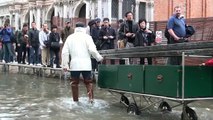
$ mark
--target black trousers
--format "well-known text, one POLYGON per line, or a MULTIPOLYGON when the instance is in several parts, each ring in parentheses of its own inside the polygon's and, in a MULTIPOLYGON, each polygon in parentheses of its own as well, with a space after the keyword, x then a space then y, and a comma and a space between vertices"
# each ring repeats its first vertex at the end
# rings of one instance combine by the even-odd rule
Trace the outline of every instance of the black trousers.
POLYGON ((26 44, 22 44, 19 46, 17 46, 17 59, 18 63, 26 64, 25 63, 26 55, 27 47, 26 49, 26 44))

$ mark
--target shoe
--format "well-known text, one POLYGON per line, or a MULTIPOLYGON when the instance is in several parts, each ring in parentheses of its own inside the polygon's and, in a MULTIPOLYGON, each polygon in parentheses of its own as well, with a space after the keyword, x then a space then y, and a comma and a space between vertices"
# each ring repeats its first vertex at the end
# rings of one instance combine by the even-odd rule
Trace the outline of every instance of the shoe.
POLYGON ((47 67, 51 67, 51 65, 47 65, 47 67))
POLYGON ((60 66, 56 66, 56 68, 62 68, 60 66))
POLYGON ((28 65, 33 66, 32 62, 31 64, 28 65))
POLYGON ((35 64, 38 66, 41 66, 40 62, 39 64, 35 64))
POLYGON ((42 65, 42 67, 48 67, 46 65, 42 65))
POLYGON ((2 60, 2 63, 6 63, 5 60, 2 60))
POLYGON ((12 64, 18 64, 18 62, 14 61, 13 60, 12 64))

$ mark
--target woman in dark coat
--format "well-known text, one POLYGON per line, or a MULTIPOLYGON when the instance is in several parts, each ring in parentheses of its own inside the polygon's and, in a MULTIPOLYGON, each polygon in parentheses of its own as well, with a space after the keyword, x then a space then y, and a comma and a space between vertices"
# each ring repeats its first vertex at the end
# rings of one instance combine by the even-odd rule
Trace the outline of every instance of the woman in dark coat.
POLYGON ((52 28, 52 30, 49 36, 50 44, 50 65, 53 69, 54 60, 54 56, 55 54, 55 58, 56 68, 61 68, 59 64, 59 58, 60 46, 60 42, 59 44, 60 40, 60 36, 58 32, 57 31, 57 26, 54 25, 52 28))
MULTIPOLYGON (((150 46, 154 44, 155 40, 155 34, 150 30, 146 28, 147 23, 146 19, 140 19, 138 23, 139 24, 139 28, 141 28, 136 32, 136 36, 134 44, 135 48, 137 46, 150 46)), ((149 57, 147 59, 149 65, 153 64, 152 63, 152 59, 153 58, 149 57)), ((144 64, 144 58, 140 58, 140 64, 144 64)))

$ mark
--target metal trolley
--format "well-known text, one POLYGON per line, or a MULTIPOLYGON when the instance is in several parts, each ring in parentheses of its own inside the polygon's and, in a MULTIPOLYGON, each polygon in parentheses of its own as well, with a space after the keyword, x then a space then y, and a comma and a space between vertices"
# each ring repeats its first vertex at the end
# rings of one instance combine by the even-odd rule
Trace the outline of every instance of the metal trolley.
POLYGON ((161 111, 172 111, 172 108, 183 105, 182 110, 181 119, 184 120, 188 119, 193 120, 197 120, 198 118, 195 111, 188 106, 189 103, 200 100, 208 100, 213 99, 213 67, 207 66, 185 66, 185 55, 206 55, 213 56, 213 42, 201 42, 199 43, 181 43, 177 45, 169 45, 161 47, 157 46, 130 49, 116 50, 100 51, 102 55, 108 58, 135 57, 150 57, 159 56, 163 57, 174 56, 182 56, 182 65, 99 65, 98 78, 98 85, 100 88, 105 89, 113 93, 118 93, 121 95, 120 102, 124 104, 127 108, 127 113, 133 113, 139 115, 141 111, 149 108, 157 103, 160 103, 158 109, 161 111), (144 107, 139 107, 135 99, 134 95, 138 95, 143 98, 148 104, 144 107), (170 100, 179 103, 171 107, 165 100, 170 100), (124 94, 130 94, 133 100, 132 104, 124 94), (159 98, 159 100, 155 101, 151 98, 159 98), (196 45, 199 44, 203 47, 199 48, 200 47, 196 45), (204 46, 204 44, 209 44, 204 46))

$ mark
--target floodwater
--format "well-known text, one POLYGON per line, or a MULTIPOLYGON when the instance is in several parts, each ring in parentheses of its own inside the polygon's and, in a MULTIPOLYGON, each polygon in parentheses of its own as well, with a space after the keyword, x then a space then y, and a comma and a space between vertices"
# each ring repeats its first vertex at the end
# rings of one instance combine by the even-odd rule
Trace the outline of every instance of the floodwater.
MULTIPOLYGON (((96 85, 95 90, 95 101, 93 104, 89 104, 87 100, 86 90, 83 84, 80 84, 80 102, 77 104, 71 100, 71 92, 69 82, 66 80, 62 80, 50 78, 43 78, 35 76, 19 74, 0 73, 0 120, 180 120, 181 112, 181 107, 177 107, 171 112, 164 113, 158 112, 151 112, 147 110, 142 111, 141 115, 137 115, 127 114, 127 110, 125 106, 119 102, 120 95, 110 93, 104 90, 100 90, 96 85)), ((213 104, 212 106, 213 101, 209 100, 210 101, 199 101, 189 105, 196 111, 196 112, 200 120, 213 120, 213 104)), ((152 108, 155 110, 155 107, 152 108)))

